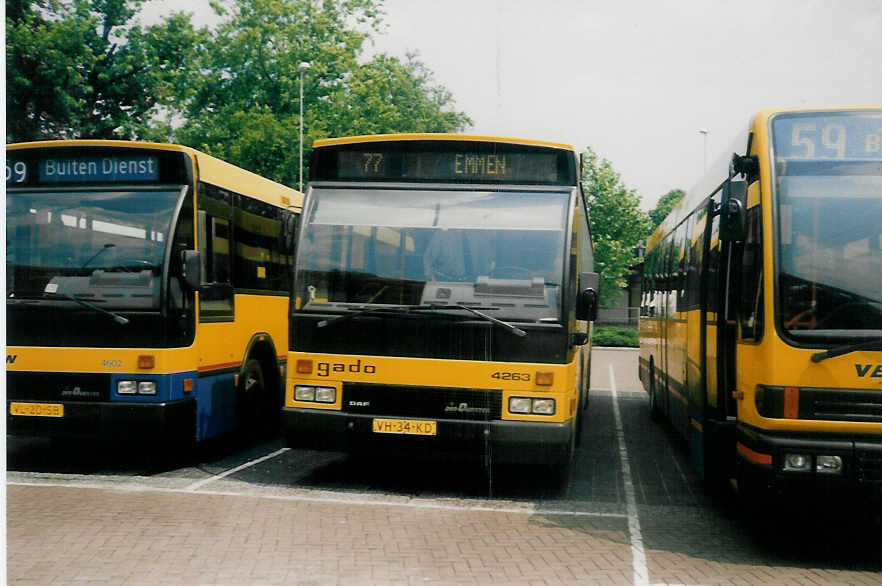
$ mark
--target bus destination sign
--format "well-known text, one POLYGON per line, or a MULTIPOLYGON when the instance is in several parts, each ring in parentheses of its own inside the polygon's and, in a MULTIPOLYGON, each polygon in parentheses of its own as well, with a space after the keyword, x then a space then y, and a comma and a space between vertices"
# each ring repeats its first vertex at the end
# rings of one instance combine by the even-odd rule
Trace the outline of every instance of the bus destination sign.
POLYGON ((159 163, 157 157, 149 155, 90 157, 49 157, 32 160, 16 160, 13 152, 8 154, 6 168, 6 185, 34 183, 48 184, 59 183, 114 183, 137 182, 156 182, 159 178, 159 163))
POLYGON ((348 144, 323 145, 313 150, 310 173, 310 180, 380 181, 555 185, 574 185, 576 180, 575 158, 572 150, 541 145, 477 141, 445 140, 410 141, 390 140, 348 144))
POLYGON ((776 157, 789 160, 853 160, 876 161, 882 160, 882 112, 855 111, 849 112, 799 114, 782 114, 775 117, 773 123, 774 145, 776 157))
POLYGON ((360 151, 338 151, 337 172, 339 179, 370 179, 475 182, 538 183, 558 183, 559 173, 557 157, 555 153, 491 153, 469 152, 392 152, 360 151))

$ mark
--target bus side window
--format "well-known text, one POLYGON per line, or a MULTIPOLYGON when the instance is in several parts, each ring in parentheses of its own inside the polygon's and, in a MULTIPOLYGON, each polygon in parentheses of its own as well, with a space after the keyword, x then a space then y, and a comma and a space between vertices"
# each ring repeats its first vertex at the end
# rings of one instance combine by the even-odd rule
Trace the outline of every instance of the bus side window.
POLYGON ((719 216, 715 215, 711 222, 711 242, 710 249, 708 253, 706 285, 707 287, 707 312, 716 314, 720 306, 720 292, 719 287, 721 258, 720 257, 720 243, 718 239, 719 231, 719 216))
POLYGON ((700 303, 700 274, 702 266, 703 244, 705 226, 706 212, 705 208, 699 208, 698 213, 693 213, 689 220, 690 224, 689 233, 690 233, 689 252, 686 280, 686 304, 690 309, 699 307, 700 303))
POLYGON ((740 335, 741 340, 757 341, 761 338, 763 327, 763 307, 762 284, 763 263, 761 206, 756 205, 747 211, 746 234, 743 249, 741 266, 740 335))
POLYGON ((200 320, 205 321, 227 321, 233 319, 232 253, 234 246, 231 226, 232 214, 232 194, 207 184, 200 184, 198 195, 198 229, 199 247, 202 252, 203 285, 200 289, 200 320))
POLYGON ((237 289, 276 291, 285 291, 289 288, 291 262, 288 255, 283 252, 283 240, 280 235, 283 228, 283 212, 268 204, 241 194, 234 212, 233 236, 236 246, 232 255, 233 265, 233 285, 237 289))

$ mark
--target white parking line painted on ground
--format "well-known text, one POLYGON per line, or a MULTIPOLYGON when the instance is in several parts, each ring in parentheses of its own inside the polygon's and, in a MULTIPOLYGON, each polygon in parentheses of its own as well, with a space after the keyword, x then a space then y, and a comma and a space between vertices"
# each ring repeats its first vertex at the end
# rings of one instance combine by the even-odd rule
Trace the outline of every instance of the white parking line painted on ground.
POLYGON ((354 497, 343 497, 332 491, 310 490, 305 494, 251 494, 232 491, 192 490, 188 488, 180 488, 154 487, 132 483, 121 485, 106 485, 99 483, 75 482, 66 482, 55 480, 45 481, 8 481, 7 486, 53 487, 104 490, 127 492, 142 492, 239 497, 296 502, 306 502, 320 504, 334 504, 360 506, 377 506, 473 512, 495 512, 499 513, 570 517, 583 517, 625 519, 626 515, 621 513, 582 511, 539 507, 534 503, 526 503, 522 506, 496 506, 448 503, 430 499, 406 498, 402 500, 372 499, 354 497))
POLYGON ((224 472, 196 482, 183 489, 189 491, 195 491, 205 485, 235 473, 282 454, 291 449, 286 447, 259 458, 252 460, 234 468, 228 470, 224 472))
POLYGON ((612 391, 614 418, 624 485, 628 523, 632 551, 633 577, 634 584, 642 586, 648 584, 648 570, 636 502, 634 485, 632 479, 628 454, 626 446, 623 425, 617 397, 614 368, 610 363, 609 372, 612 391))

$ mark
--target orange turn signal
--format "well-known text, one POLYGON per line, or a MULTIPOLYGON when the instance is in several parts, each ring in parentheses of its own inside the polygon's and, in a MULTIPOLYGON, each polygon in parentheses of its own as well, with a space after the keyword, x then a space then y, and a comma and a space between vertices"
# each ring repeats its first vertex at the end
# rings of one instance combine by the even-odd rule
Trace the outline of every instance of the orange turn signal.
POLYGON ((799 389, 795 387, 785 387, 784 392, 784 396, 783 417, 789 419, 799 419, 799 389))
POLYGON ((537 371, 535 374, 535 381, 537 385, 544 386, 552 386, 554 379, 554 373, 546 371, 537 371))
POLYGON ((311 374, 313 370, 313 361, 306 359, 298 359, 296 366, 296 372, 300 374, 311 374))
POLYGON ((186 393, 192 392, 194 384, 194 383, 193 379, 189 378, 185 378, 183 382, 183 392, 186 393))
POLYGON ((154 368, 155 364, 155 357, 152 355, 139 355, 137 360, 137 364, 139 369, 150 369, 154 368))

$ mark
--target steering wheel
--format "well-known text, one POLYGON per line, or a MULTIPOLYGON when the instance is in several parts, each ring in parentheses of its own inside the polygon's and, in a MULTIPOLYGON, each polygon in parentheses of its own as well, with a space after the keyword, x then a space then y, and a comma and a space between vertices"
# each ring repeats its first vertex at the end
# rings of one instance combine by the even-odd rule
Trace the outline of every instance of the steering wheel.
POLYGON ((867 327, 873 328, 878 327, 882 327, 882 312, 869 303, 861 301, 851 301, 842 304, 836 307, 826 315, 819 320, 817 328, 825 330, 827 325, 838 328, 843 327, 847 329, 867 327))
POLYGON ((154 263, 149 260, 132 257, 133 258, 122 258, 115 262, 113 267, 109 270, 115 271, 128 272, 139 272, 143 270, 153 269, 154 263))

